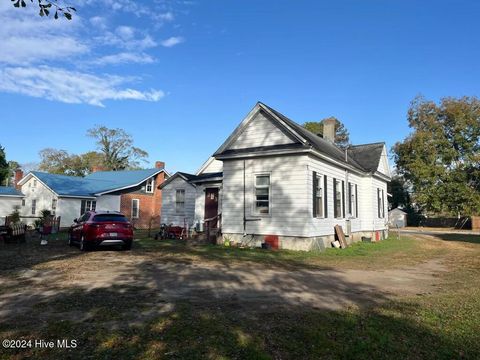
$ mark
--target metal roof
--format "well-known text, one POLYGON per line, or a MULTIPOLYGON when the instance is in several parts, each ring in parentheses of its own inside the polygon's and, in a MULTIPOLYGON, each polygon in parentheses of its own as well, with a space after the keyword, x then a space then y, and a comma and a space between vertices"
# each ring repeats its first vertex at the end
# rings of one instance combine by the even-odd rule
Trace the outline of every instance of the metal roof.
POLYGON ((23 193, 15 188, 14 187, 10 187, 0 186, 0 196, 19 197, 24 197, 23 193))

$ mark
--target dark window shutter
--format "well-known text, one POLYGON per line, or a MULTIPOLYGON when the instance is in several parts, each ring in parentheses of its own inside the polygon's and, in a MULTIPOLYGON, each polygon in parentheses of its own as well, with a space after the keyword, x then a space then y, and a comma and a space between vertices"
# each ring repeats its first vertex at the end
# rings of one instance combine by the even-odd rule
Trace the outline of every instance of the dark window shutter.
POLYGON ((327 218, 328 218, 328 199, 327 201, 328 196, 328 192, 327 187, 328 189, 327 177, 328 176, 324 175, 324 217, 327 218))
POLYGON ((317 193, 318 183, 317 174, 314 170, 313 173, 313 182, 312 180, 313 188, 312 194, 313 196, 313 217, 317 217, 317 208, 316 204, 317 200, 317 193))
POLYGON ((383 189, 381 190, 382 194, 382 198, 381 196, 382 204, 382 218, 386 217, 385 216, 385 208, 384 203, 385 205, 384 198, 384 191, 383 189))
POLYGON ((358 217, 358 191, 357 184, 355 184, 355 217, 358 217))
POLYGON ((85 213, 86 205, 86 200, 82 200, 81 203, 81 207, 80 216, 81 216, 85 213))
POLYGON ((342 206, 343 204, 342 209, 342 217, 345 218, 345 183, 346 182, 342 181, 342 206))
POLYGON ((337 212, 337 195, 336 182, 336 178, 333 178, 333 194, 334 212, 334 217, 337 218, 339 214, 337 212))
POLYGON ((352 197, 352 184, 350 183, 348 183, 348 188, 347 197, 349 212, 350 215, 354 215, 352 213, 352 205, 351 201, 352 197))

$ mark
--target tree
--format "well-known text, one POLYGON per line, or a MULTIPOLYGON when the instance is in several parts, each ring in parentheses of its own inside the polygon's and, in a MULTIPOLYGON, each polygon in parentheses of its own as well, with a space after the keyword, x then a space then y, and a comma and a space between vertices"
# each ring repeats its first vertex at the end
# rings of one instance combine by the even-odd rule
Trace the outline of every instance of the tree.
POLYGON ((333 119, 335 120, 335 144, 340 147, 345 148, 350 144, 349 133, 345 126, 341 121, 334 117, 330 117, 325 119, 324 119, 319 122, 307 122, 303 124, 303 127, 315 134, 319 135, 323 135, 324 123, 326 120, 333 119))
POLYGON ((64 150, 60 150, 49 148, 47 148, 40 151, 41 162, 39 166, 40 170, 55 174, 61 174, 73 176, 85 176, 91 172, 94 167, 98 166, 102 166, 103 156, 102 154, 92 151, 81 155, 71 154, 64 150))
MULTIPOLYGON (((72 20, 72 13, 76 12, 76 8, 70 6, 64 5, 59 4, 58 0, 29 0, 34 6, 38 6, 40 16, 49 16, 52 12, 54 19, 58 19, 62 16, 68 20, 72 20)), ((11 0, 14 7, 19 8, 26 8, 28 0, 11 0)))
POLYGON ((443 98, 438 105, 421 97, 417 97, 412 101, 408 114, 409 125, 414 131, 402 142, 398 142, 392 149, 397 170, 412 186, 413 201, 428 212, 458 215, 471 215, 480 212, 480 100, 474 97, 452 98, 443 98))
POLYGON ((127 133, 122 129, 110 129, 104 126, 97 126, 87 131, 87 135, 95 139, 99 151, 103 154, 104 158, 103 166, 104 166, 106 170, 121 170, 138 168, 141 162, 146 160, 148 153, 140 148, 133 146, 133 139, 131 135, 127 133))
POLYGON ((6 161, 6 157, 5 150, 0 144, 0 184, 3 184, 5 180, 9 177, 9 169, 8 162, 6 161))

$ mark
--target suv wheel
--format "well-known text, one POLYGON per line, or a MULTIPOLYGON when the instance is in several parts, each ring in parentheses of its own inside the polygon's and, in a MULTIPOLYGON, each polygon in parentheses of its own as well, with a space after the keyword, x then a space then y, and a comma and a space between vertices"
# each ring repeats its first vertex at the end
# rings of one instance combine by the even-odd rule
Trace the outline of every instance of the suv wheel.
POLYGON ((81 236, 80 245, 80 251, 88 251, 89 249, 89 247, 85 240, 83 235, 81 236))
POLYGON ((75 245, 74 244, 73 241, 73 237, 71 233, 69 233, 68 241, 68 245, 71 246, 75 245))
POLYGON ((122 246, 122 250, 131 250, 132 246, 132 242, 130 242, 126 243, 126 244, 122 246))

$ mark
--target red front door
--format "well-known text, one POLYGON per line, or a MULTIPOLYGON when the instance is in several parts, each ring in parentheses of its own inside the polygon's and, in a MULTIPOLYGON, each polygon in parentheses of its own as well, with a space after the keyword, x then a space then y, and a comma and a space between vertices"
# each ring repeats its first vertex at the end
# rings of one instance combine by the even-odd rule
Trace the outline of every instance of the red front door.
MULTIPOLYGON (((218 214, 218 196, 219 192, 218 188, 207 188, 205 191, 205 217, 204 215, 205 220, 213 218, 217 216, 218 214)), ((218 223, 218 221, 214 221, 210 223, 212 228, 216 228, 218 223)))

